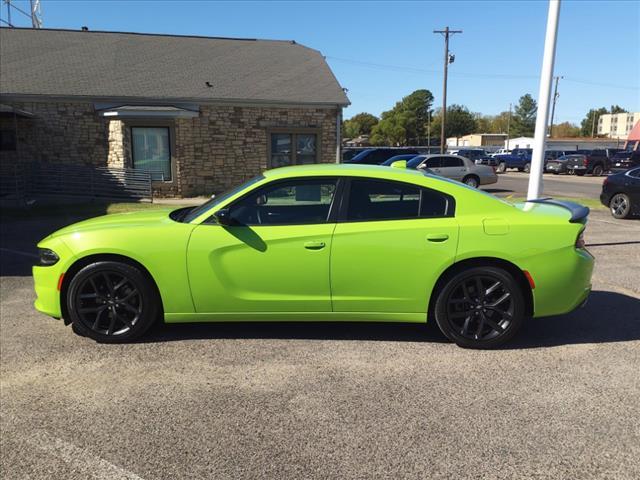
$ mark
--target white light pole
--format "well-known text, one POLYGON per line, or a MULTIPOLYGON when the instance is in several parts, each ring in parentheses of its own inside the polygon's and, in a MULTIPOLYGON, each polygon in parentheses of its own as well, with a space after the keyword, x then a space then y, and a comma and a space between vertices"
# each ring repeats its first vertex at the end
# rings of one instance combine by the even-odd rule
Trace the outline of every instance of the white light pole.
POLYGON ((527 200, 538 199, 543 189, 543 183, 544 155, 546 140, 547 125, 549 116, 549 107, 553 77, 557 34, 560 6, 560 0, 549 0, 549 6, 542 66, 538 99, 538 108, 535 129, 532 159, 529 177, 527 200))

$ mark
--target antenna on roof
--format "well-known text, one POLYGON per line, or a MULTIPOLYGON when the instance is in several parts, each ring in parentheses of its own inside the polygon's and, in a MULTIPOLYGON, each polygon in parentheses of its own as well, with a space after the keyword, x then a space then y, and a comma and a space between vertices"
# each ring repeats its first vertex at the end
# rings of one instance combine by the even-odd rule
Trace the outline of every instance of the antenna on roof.
POLYGON ((33 28, 42 28, 42 20, 40 0, 30 0, 30 12, 27 12, 21 8, 12 4, 12 0, 2 0, 5 2, 7 9, 7 20, 0 19, 1 22, 11 27, 16 26, 12 23, 11 18, 12 12, 14 11, 30 19, 33 28))

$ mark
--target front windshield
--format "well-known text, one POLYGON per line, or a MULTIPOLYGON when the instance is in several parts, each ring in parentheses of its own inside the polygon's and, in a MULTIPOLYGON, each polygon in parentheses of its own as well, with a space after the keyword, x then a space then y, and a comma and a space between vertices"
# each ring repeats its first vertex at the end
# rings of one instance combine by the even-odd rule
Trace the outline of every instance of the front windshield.
POLYGON ((201 215, 232 196, 250 186, 264 179, 264 176, 259 175, 226 192, 216 196, 199 206, 194 208, 187 213, 181 221, 185 223, 189 223, 201 215))

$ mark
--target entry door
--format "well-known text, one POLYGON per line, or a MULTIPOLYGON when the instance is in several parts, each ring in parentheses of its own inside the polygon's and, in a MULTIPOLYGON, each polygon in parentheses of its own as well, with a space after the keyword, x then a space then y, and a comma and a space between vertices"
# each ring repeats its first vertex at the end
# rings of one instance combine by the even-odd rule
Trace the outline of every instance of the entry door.
POLYGON ((453 214, 453 199, 442 193, 398 182, 359 179, 351 181, 348 196, 349 202, 345 221, 337 224, 333 238, 331 261, 331 282, 333 309, 337 312, 371 312, 424 313, 426 318, 429 296, 440 273, 454 261, 458 236, 458 226, 453 214))
POLYGON ((189 242, 187 260, 193 300, 197 313, 254 312, 327 312, 331 310, 329 274, 329 261, 334 223, 329 223, 329 216, 336 187, 336 179, 302 179, 269 184, 257 190, 229 207, 229 214, 234 224, 229 226, 205 223, 195 228, 189 242))

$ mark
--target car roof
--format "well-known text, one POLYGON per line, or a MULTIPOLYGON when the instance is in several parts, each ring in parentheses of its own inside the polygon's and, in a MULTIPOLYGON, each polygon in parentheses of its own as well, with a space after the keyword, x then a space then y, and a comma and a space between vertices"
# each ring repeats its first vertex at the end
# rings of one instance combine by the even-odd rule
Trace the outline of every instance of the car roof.
POLYGON ((277 168, 265 171, 264 176, 271 179, 280 178, 286 178, 300 176, 368 176, 375 177, 396 176, 392 174, 410 175, 420 177, 424 176, 421 172, 411 169, 406 169, 375 165, 351 164, 346 163, 342 164, 328 164, 315 164, 292 166, 277 168))

